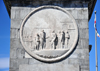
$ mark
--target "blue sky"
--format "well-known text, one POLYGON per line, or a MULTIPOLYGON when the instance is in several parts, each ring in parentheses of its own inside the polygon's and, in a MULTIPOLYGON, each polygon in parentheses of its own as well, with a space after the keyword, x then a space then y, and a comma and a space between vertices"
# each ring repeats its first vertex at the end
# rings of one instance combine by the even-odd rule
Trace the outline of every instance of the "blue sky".
MULTIPOLYGON (((94 23, 94 16, 95 16, 94 12, 96 9, 97 13, 97 28, 99 35, 100 33, 100 0, 97 0, 96 6, 95 7, 91 18, 89 22, 89 44, 92 44, 92 49, 90 53, 90 71, 96 71, 95 68, 95 36, 94 23)), ((100 48, 100 38, 98 36, 97 38, 97 44, 98 58, 98 71, 100 70, 100 50, 99 52, 100 48)))
POLYGON ((0 71, 9 71, 9 63, 10 49, 10 19, 8 15, 7 11, 3 2, 3 0, 0 0, 0 71))
MULTIPOLYGON (((0 0, 0 71, 9 71, 9 63, 10 49, 10 18, 3 2, 3 0, 0 0)), ((90 55, 90 71, 95 71, 95 37, 94 22, 94 12, 93 12, 92 16, 89 22, 89 44, 93 45, 92 46, 92 49, 89 55, 90 55)), ((95 5, 94 11, 95 11, 96 9, 97 13, 97 28, 99 34, 100 32, 100 19, 99 21, 100 17, 100 0, 97 0, 96 7, 95 5)), ((100 70, 99 66, 100 68, 100 60, 99 62, 100 58, 100 50, 99 52, 100 48, 100 39, 98 36, 97 38, 97 42, 98 56, 98 71, 100 70)))

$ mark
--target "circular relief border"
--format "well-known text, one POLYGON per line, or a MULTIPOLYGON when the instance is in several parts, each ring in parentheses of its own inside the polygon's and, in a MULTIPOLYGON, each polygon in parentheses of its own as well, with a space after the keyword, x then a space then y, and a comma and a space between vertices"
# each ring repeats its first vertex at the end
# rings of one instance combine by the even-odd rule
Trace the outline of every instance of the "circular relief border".
POLYGON ((22 23, 20 29, 20 40, 24 48, 27 52, 29 54, 33 57, 41 61, 48 62, 52 62, 60 60, 68 56, 69 54, 70 56, 70 54, 74 49, 75 48, 78 41, 78 28, 76 23, 72 15, 67 11, 60 7, 56 6, 43 6, 39 7, 30 12, 25 18, 22 23), (22 39, 22 34, 24 26, 26 22, 32 14, 33 14, 40 10, 45 9, 50 9, 48 8, 60 10, 67 14, 71 17, 75 27, 76 31, 75 38, 72 46, 69 51, 64 54, 63 55, 56 58, 52 58, 48 59, 41 57, 30 51, 30 49, 24 45, 24 43, 22 39))

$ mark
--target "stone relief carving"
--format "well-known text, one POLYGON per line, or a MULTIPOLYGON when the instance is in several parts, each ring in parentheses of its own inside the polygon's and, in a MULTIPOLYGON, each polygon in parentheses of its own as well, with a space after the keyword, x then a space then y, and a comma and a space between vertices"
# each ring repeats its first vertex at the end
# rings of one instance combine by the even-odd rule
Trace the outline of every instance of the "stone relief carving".
POLYGON ((63 31, 59 31, 59 34, 56 34, 54 30, 52 31, 51 36, 47 37, 46 37, 46 33, 43 29, 39 35, 38 33, 34 39, 35 40, 34 44, 35 43, 34 47, 35 45, 35 50, 39 50, 47 48, 46 47, 46 40, 49 40, 47 38, 50 38, 50 45, 51 45, 50 49, 58 49, 68 48, 68 44, 70 37, 69 32, 68 34, 68 30, 66 33, 63 31), (57 47, 58 44, 58 48, 57 47), (66 46, 66 47, 65 48, 65 46, 66 46))
POLYGON ((46 32, 45 34, 44 30, 42 30, 40 36, 40 45, 41 49, 44 49, 46 46, 46 32))
POLYGON ((35 46, 36 50, 39 50, 41 45, 40 46, 41 41, 40 43, 40 37, 38 33, 35 38, 35 46))
POLYGON ((62 31, 61 36, 62 37, 61 40, 61 47, 64 48, 65 42, 65 33, 66 32, 62 31))
POLYGON ((26 18, 24 19, 20 29, 20 39, 22 44, 25 49, 29 54, 37 59, 44 61, 48 61, 50 62, 54 61, 59 60, 65 57, 70 54, 73 49, 74 49, 78 39, 78 29, 74 19, 71 15, 70 13, 69 13, 65 10, 59 7, 55 6, 43 6, 38 8, 37 8, 28 14, 26 18))
POLYGON ((68 48, 68 44, 70 37, 69 32, 68 34, 68 30, 66 33, 63 31, 59 31, 57 35, 54 30, 52 32, 50 36, 46 37, 46 33, 43 29, 39 35, 38 32, 34 38, 33 37, 34 44, 35 42, 34 46, 34 50, 41 50, 46 48, 46 39, 47 41, 49 37, 50 39, 50 43, 51 47, 49 49, 61 49, 68 48), (58 48, 57 47, 58 44, 58 48))
POLYGON ((51 42, 50 40, 51 44, 51 49, 56 49, 57 39, 57 35, 54 30, 53 30, 51 34, 51 42))
POLYGON ((70 36, 68 31, 66 31, 65 36, 65 46, 66 44, 65 48, 69 48, 68 47, 70 36))

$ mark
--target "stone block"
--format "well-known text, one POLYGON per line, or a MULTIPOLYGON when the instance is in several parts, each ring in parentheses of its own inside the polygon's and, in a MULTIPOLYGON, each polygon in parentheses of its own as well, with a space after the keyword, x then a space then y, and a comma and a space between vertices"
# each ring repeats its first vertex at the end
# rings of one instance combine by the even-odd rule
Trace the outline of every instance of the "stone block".
POLYGON ((17 58, 21 59, 19 58, 25 58, 25 49, 18 48, 16 51, 17 53, 17 58))
POLYGON ((71 13, 75 20, 76 18, 77 20, 78 15, 77 17, 77 13, 78 13, 76 9, 73 9, 71 13))
POLYGON ((77 8, 63 8, 66 10, 72 15, 74 19, 77 19, 77 13, 78 13, 76 9, 77 8))
POLYGON ((83 19, 82 14, 82 9, 81 9, 77 11, 79 12, 77 14, 78 18, 76 19, 83 19))
POLYGON ((88 19, 88 7, 87 9, 83 9, 82 11, 82 15, 83 19, 88 19))
POLYGON ((63 8, 66 10, 72 15, 74 19, 79 20, 77 19, 81 20, 80 19, 84 20, 82 19, 88 20, 88 8, 63 8))
POLYGON ((80 65, 79 59, 75 58, 68 58, 68 64, 75 64, 73 65, 78 64, 80 65))
POLYGON ((10 58, 17 58, 17 54, 16 49, 18 48, 11 48, 10 51, 10 58))
POLYGON ((33 65, 20 65, 19 70, 20 71, 79 71, 79 65, 70 65, 62 64, 58 65, 54 64, 46 64, 42 65, 40 64, 35 64, 33 65))
POLYGON ((20 29, 15 28, 11 28, 10 31, 10 38, 19 38, 19 35, 20 29))
POLYGON ((11 51, 10 56, 10 71, 43 71, 41 70, 46 71, 80 71, 79 69, 79 65, 80 65, 81 71, 85 71, 89 71, 89 48, 88 50, 89 44, 89 40, 88 29, 89 31, 88 26, 88 9, 86 8, 63 8, 66 10, 70 13, 71 13, 74 18, 75 19, 79 29, 79 38, 78 45, 75 50, 70 56, 65 58, 65 59, 58 62, 52 63, 45 63, 33 58, 24 58, 25 54, 25 51, 20 41, 19 36, 20 26, 23 20, 27 15, 28 14, 33 10, 34 10, 34 8, 24 7, 12 7, 11 10, 12 14, 11 12, 11 45, 10 43, 11 48, 10 53, 11 51))
POLYGON ((15 48, 22 48, 23 50, 23 47, 20 41, 20 39, 11 38, 10 41, 10 49, 15 48))
POLYGON ((89 56, 88 52, 89 54, 89 49, 75 49, 75 51, 67 58, 73 58, 80 59, 81 58, 82 59, 89 60, 89 56))
POLYGON ((30 56, 26 51, 25 53, 25 58, 32 58, 32 56, 30 56))
POLYGON ((77 47, 79 49, 89 49, 89 39, 79 39, 77 47))
POLYGON ((18 65, 17 59, 14 58, 10 58, 10 68, 13 69, 18 69, 19 68, 18 65))
POLYGON ((14 69, 18 69, 19 67, 19 65, 26 64, 28 64, 28 59, 20 59, 10 58, 10 68, 14 69))
POLYGON ((36 59, 32 58, 28 58, 29 60, 29 65, 38 64, 42 64, 42 62, 36 59))
POLYGON ((20 10, 18 9, 16 10, 15 11, 15 19, 21 19, 20 14, 20 10))
POLYGON ((80 57, 79 54, 73 54, 68 57, 70 58, 79 58, 80 57))
POLYGON ((89 39, 89 29, 79 29, 79 38, 85 39, 89 39))
POLYGON ((82 70, 80 71, 90 71, 88 70, 80 69, 82 70))
POLYGON ((89 65, 89 61, 87 60, 76 58, 68 58, 68 64, 73 64, 73 65, 77 64, 82 65, 89 65))
POLYGON ((11 19, 15 19, 15 14, 16 10, 12 9, 11 10, 11 19))
POLYGON ((89 65, 82 65, 81 67, 81 71, 83 68, 85 70, 89 70, 89 65))
MULTIPOLYGON (((33 57, 30 56, 28 53, 25 52, 25 55, 26 57, 25 58, 29 58, 29 63, 31 66, 32 64, 41 64, 42 63, 43 64, 43 62, 40 61, 33 58, 33 57), (27 55, 27 56, 26 55, 27 55)), ((58 61, 58 64, 59 64, 59 62, 63 64, 68 64, 68 60, 67 57, 65 59, 63 59, 64 60, 58 61)), ((45 63, 44 63, 45 64, 45 63)), ((55 63, 56 64, 56 63, 55 63)))
POLYGON ((23 7, 20 11, 20 18, 23 19, 32 11, 29 9, 23 9, 23 7))
POLYGON ((60 62, 60 63, 64 64, 68 64, 68 57, 67 57, 60 62))
POLYGON ((9 71, 19 71, 18 67, 17 69, 9 68, 9 71))
POLYGON ((78 27, 81 28, 87 28, 88 30, 88 19, 82 19, 84 20, 79 19, 77 20, 75 20, 78 27))
POLYGON ((19 48, 11 48, 10 51, 10 58, 20 58, 18 59, 22 58, 25 58, 25 49, 19 48))
POLYGON ((24 19, 25 17, 31 10, 29 7, 12 7, 11 10, 11 19, 24 19))
POLYGON ((18 28, 18 30, 21 26, 23 20, 19 19, 11 19, 11 28, 18 28))
POLYGON ((89 53, 88 55, 89 51, 88 49, 74 49, 76 50, 72 53, 73 54, 68 57, 71 58, 78 58, 85 59, 89 60, 89 53), (87 57, 87 58, 86 59, 86 57, 87 57))
POLYGON ((78 16, 77 19, 88 19, 88 9, 84 9, 82 8, 78 10, 76 11, 78 11, 77 16, 78 16))

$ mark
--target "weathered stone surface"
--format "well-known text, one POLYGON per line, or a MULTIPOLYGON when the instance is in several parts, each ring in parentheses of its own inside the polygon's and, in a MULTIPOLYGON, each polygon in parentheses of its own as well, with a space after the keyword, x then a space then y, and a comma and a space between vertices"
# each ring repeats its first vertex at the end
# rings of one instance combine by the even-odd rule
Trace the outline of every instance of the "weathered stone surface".
POLYGON ((61 64, 59 65, 55 64, 57 65, 51 64, 43 64, 45 65, 37 64, 33 65, 35 66, 31 65, 20 65, 19 70, 20 71, 79 71, 79 66, 77 65, 67 65, 65 64, 66 65, 61 64))
POLYGON ((16 10, 11 9, 11 19, 15 19, 15 14, 16 16, 15 12, 16 14, 16 10))
POLYGON ((29 13, 31 10, 30 8, 20 7, 12 7, 11 12, 12 12, 11 15, 11 19, 23 20, 29 13))
POLYGON ((10 68, 14 69, 18 69, 19 67, 19 65, 24 64, 28 64, 28 59, 20 59, 10 58, 10 68))
POLYGON ((18 67, 17 69, 9 68, 9 71, 19 71, 18 67))
POLYGON ((82 65, 81 68, 81 70, 89 70, 89 66, 87 65, 82 65))
POLYGON ((80 49, 88 49, 89 47, 89 39, 82 39, 80 38, 78 42, 78 44, 77 48, 80 49))
POLYGON ((29 58, 29 65, 38 64, 42 64, 42 62, 38 60, 31 58, 29 58))
POLYGON ((10 48, 12 49, 13 48, 17 48, 15 49, 19 48, 22 48, 23 50, 23 47, 20 41, 20 39, 11 38, 10 41, 10 48))
POLYGON ((20 18, 23 19, 31 12, 31 9, 27 8, 29 9, 21 9, 20 12, 20 18))
POLYGON ((79 29, 79 38, 84 39, 89 39, 89 34, 86 33, 89 33, 89 29, 79 29))
POLYGON ((61 55, 64 59, 63 54, 66 54, 67 57, 69 52, 70 54, 72 50, 72 48, 73 50, 76 45, 78 38, 78 30, 77 26, 75 22, 75 20, 70 13, 64 10, 64 9, 57 6, 42 6, 40 7, 39 7, 34 10, 26 17, 25 18, 21 26, 20 31, 20 36, 21 34, 20 39, 22 44, 23 42, 23 46, 25 49, 29 54, 37 59, 44 61, 48 61, 52 62, 54 59, 54 61, 58 59, 59 61, 60 59, 61 55), (54 37, 54 33, 55 34, 57 38, 54 40, 58 40, 59 41, 54 41, 52 40, 56 37, 54 37), (45 47, 41 47, 44 46, 40 44, 44 43, 45 45, 45 47), (53 42, 55 43, 57 43, 52 46, 53 42), (66 44, 62 45, 62 40, 64 44, 65 43, 66 44), (57 47, 53 47, 54 45, 57 47), (40 36, 40 38, 37 37, 40 36), (62 39, 65 38, 65 40, 62 39), (38 41, 38 42, 36 41, 37 39, 38 41), (41 41, 42 39, 43 41, 43 42, 41 41), (43 37, 41 36, 44 35, 43 37), (44 39, 42 38, 45 37, 44 39), (40 42, 39 44, 37 43, 40 42), (63 35, 65 36, 62 36, 63 35))
POLYGON ((79 28, 88 28, 88 20, 86 19, 81 19, 83 20, 78 19, 77 21, 76 19, 76 22, 79 28))
MULTIPOLYGON (((88 8, 64 8, 68 11, 69 11, 76 20, 87 20, 88 22, 88 8)), ((84 25, 83 24, 83 26, 84 26, 84 25)))
POLYGON ((73 54, 69 56, 69 58, 73 58, 86 59, 87 58, 89 60, 88 58, 89 56, 88 52, 89 54, 89 49, 76 49, 73 53, 73 54))
POLYGON ((20 29, 15 28, 11 28, 10 33, 10 38, 19 38, 19 33, 20 29))
POLYGON ((18 48, 16 51, 17 53, 17 58, 25 58, 25 49, 18 48))
POLYGON ((68 64, 70 64, 74 65, 72 64, 76 65, 77 64, 81 66, 82 65, 89 65, 89 60, 81 59, 73 58, 69 58, 68 60, 68 64))
POLYGON ((17 20, 19 19, 11 19, 11 24, 12 22, 11 27, 12 28, 18 28, 19 29, 21 27, 22 21, 21 19, 17 20))
MULTIPOLYGON (((25 7, 21 7, 13 6, 11 9, 12 14, 11 15, 11 43, 10 46, 11 44, 10 52, 11 50, 10 59, 11 57, 10 62, 10 71, 26 71, 24 70, 28 71, 27 69, 29 69, 29 71, 33 71, 31 70, 33 69, 34 71, 38 70, 37 71, 41 70, 46 71, 56 71, 54 70, 59 71, 74 71, 72 70, 79 71, 89 71, 89 52, 88 48, 89 43, 88 26, 88 11, 87 4, 83 3, 85 4, 80 4, 75 6, 75 3, 73 3, 70 5, 69 5, 70 3, 65 7, 61 7, 64 9, 68 11, 74 18, 79 29, 79 40, 77 45, 75 49, 68 57, 66 57, 62 60, 57 62, 49 63, 47 61, 47 63, 39 61, 32 57, 33 58, 24 58, 25 54, 25 50, 24 50, 19 38, 19 33, 20 29, 19 29, 21 25, 23 20, 29 13, 30 12, 36 8, 37 7, 30 7, 32 6, 25 7), (71 8, 67 7, 68 5, 71 6, 71 8), (82 5, 86 6, 83 9, 82 5), (82 70, 79 70, 79 66, 80 68, 82 70), (48 70, 47 68, 48 66, 48 70), (73 7, 74 6, 76 7, 73 7), (79 8, 80 7, 82 8, 79 8), (73 66, 74 65, 76 66, 73 66), (76 69, 73 69, 74 68, 76 69), (34 70, 35 69, 37 70, 34 70)), ((72 33, 74 33, 70 31, 70 35, 72 33)), ((49 2, 45 2, 44 4, 48 3, 49 2)), ((31 44, 28 43, 29 47, 31 44)), ((73 34, 71 37, 74 36, 73 34)), ((39 2, 35 3, 38 4, 38 3, 39 2)), ((73 27, 72 25, 71 28, 73 27)), ((71 40, 70 42, 72 42, 71 40)))
POLYGON ((12 48, 11 50, 10 48, 10 58, 17 58, 16 48, 12 48))
POLYGON ((88 19, 88 10, 80 9, 81 10, 76 10, 78 11, 77 16, 78 16, 77 19, 88 19))
POLYGON ((32 56, 30 56, 26 51, 25 53, 25 58, 32 58, 32 56))
POLYGON ((76 20, 78 18, 77 14, 78 14, 77 8, 65 8, 68 12, 72 14, 72 15, 76 20))
MULTIPOLYGON (((10 58, 25 58, 25 48, 24 50, 22 46, 20 47, 21 44, 20 43, 18 47, 18 43, 17 45, 15 44, 13 45, 11 45, 10 54, 10 58)), ((15 43, 17 43, 16 41, 15 43)))

